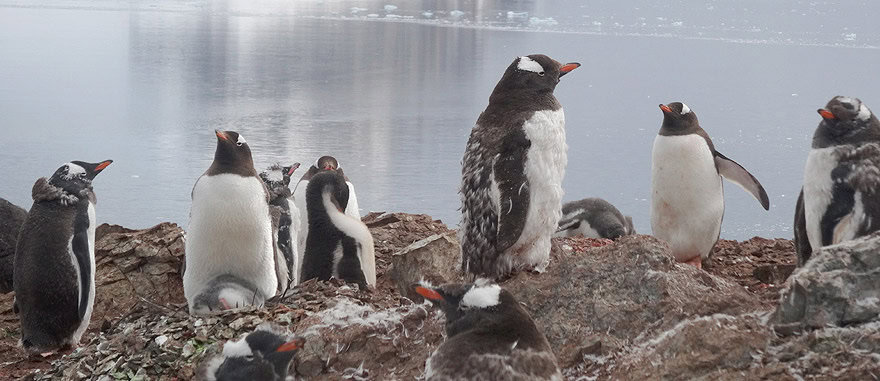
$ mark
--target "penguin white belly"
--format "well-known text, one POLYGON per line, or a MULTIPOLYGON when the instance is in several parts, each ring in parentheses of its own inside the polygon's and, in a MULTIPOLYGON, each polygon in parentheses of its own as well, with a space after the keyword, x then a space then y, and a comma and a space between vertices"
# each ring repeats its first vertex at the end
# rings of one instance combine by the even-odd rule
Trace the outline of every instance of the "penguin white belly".
POLYGON ((834 152, 836 148, 824 148, 822 149, 812 149, 808 156, 804 172, 804 209, 807 234, 811 246, 814 252, 822 247, 821 221, 832 199, 833 183, 831 172, 836 167, 838 159, 834 152))
POLYGON ((301 213, 298 207, 291 199, 287 200, 290 212, 291 221, 291 225, 289 230, 292 256, 294 263, 288 265, 292 270, 293 274, 290 275, 292 279, 292 283, 293 287, 299 283, 299 275, 301 259, 299 253, 300 253, 299 246, 299 231, 301 227, 301 213))
POLYGON ((652 204, 651 223, 654 236, 667 242, 677 260, 683 262, 698 256, 706 258, 719 236, 724 209, 723 189, 722 180, 716 169, 713 155, 706 142, 701 136, 694 134, 687 135, 667 136, 659 135, 655 138, 652 155, 652 204))
POLYGON ((230 174, 221 174, 213 176, 202 176, 195 186, 189 227, 186 236, 186 269, 183 279, 185 295, 190 305, 214 277, 223 274, 231 274, 253 283, 257 289, 267 297, 274 296, 277 284, 274 260, 272 223, 263 187, 256 177, 246 177, 230 174))
MULTIPOLYGON (((71 344, 77 344, 88 327, 94 304, 95 292, 95 256, 94 252, 96 223, 95 205, 89 201, 88 210, 89 227, 87 231, 89 254, 89 260, 91 268, 89 283, 89 294, 85 313, 82 320, 74 332, 71 338, 71 344)), ((69 244, 69 251, 74 266, 77 270, 78 302, 82 293, 81 284, 82 269, 80 269, 72 248, 72 240, 69 244)))
POLYGON ((306 189, 308 184, 308 180, 303 180, 295 188, 293 196, 293 204, 298 209, 299 215, 299 223, 297 231, 297 238, 295 242, 296 246, 296 273, 294 285, 299 284, 302 269, 303 257, 305 252, 306 240, 308 236, 308 215, 306 201, 306 189))
POLYGON ((567 149, 564 126, 565 122, 563 109, 552 111, 538 111, 522 126, 531 145, 527 153, 524 168, 524 173, 529 182, 529 204, 525 224, 521 235, 509 251, 520 256, 512 259, 527 267, 533 267, 535 271, 543 271, 549 263, 550 241, 562 216, 561 201, 563 195, 562 182, 567 161, 567 149))
POLYGON ((598 231, 593 228, 587 221, 582 221, 578 228, 571 230, 568 236, 571 237, 581 235, 586 238, 602 238, 598 231))

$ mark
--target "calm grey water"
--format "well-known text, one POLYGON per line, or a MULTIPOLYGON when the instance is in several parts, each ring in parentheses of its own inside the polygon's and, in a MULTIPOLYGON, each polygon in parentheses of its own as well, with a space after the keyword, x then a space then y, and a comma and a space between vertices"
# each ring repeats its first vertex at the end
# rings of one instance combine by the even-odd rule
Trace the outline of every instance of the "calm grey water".
POLYGON ((563 62, 580 61, 584 66, 563 79, 556 92, 566 111, 569 164, 564 185, 567 199, 602 196, 633 217, 638 231, 649 234, 650 149, 662 116, 656 105, 680 100, 690 104, 720 151, 742 164, 762 182, 771 198, 771 212, 765 212, 750 196, 728 182, 722 238, 744 239, 754 235, 789 237, 793 209, 812 132, 820 119, 815 110, 837 94, 857 96, 880 112, 880 26, 872 19, 880 10, 878 2, 793 2, 738 1, 736 5, 690 1, 656 2, 572 1, 141 1, 0 1, 0 196, 27 207, 32 183, 68 160, 115 161, 96 181, 99 221, 141 228, 166 220, 187 224, 191 186, 212 161, 215 128, 241 131, 251 145, 258 168, 277 161, 310 163, 323 154, 335 154, 356 186, 362 211, 401 211, 427 213, 451 225, 457 224, 459 164, 468 133, 504 69, 518 55, 543 52, 563 62))

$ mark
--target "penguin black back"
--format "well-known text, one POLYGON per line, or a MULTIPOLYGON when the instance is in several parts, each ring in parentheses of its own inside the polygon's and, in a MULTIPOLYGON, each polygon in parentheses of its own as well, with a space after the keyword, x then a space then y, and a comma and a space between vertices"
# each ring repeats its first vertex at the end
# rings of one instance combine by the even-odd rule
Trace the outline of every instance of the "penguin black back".
POLYGON ((7 293, 13 291, 13 272, 16 244, 21 227, 26 219, 28 212, 22 208, 15 205, 0 197, 0 293, 7 293))

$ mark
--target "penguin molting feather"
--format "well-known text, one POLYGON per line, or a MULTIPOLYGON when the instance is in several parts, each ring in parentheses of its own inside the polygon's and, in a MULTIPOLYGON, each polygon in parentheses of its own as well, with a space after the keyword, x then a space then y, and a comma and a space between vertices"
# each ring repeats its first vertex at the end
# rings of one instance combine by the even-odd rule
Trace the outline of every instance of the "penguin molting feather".
POLYGON ((462 162, 461 206, 462 216, 459 233, 462 252, 462 269, 478 276, 500 278, 519 270, 543 271, 549 263, 550 241, 561 216, 562 181, 567 162, 563 111, 553 92, 561 77, 580 66, 576 63, 562 64, 544 55, 530 55, 517 58, 509 66, 491 94, 488 106, 479 117, 471 133, 462 162))
POLYGON ((290 365, 296 353, 304 344, 304 338, 295 338, 287 334, 281 329, 264 323, 238 341, 231 340, 224 344, 222 353, 204 362, 197 372, 196 379, 200 381, 287 381, 290 365))
POLYGON ((562 208, 563 216, 560 221, 555 237, 567 237, 582 236, 588 238, 599 238, 616 239, 622 236, 636 234, 631 217, 625 216, 615 207, 610 203, 600 198, 588 198, 565 203, 562 208))
POLYGON ((300 211, 291 198, 292 196, 289 186, 293 172, 301 165, 298 163, 285 167, 277 163, 270 166, 259 175, 266 185, 270 195, 270 207, 273 223, 273 231, 276 243, 276 262, 280 265, 276 266, 279 288, 279 293, 283 294, 292 286, 298 284, 298 266, 296 262, 300 257, 297 252, 298 233, 301 221, 300 211))
POLYGON ((95 218, 96 197, 92 187, 92 180, 113 161, 107 160, 99 163, 89 163, 75 161, 61 165, 49 179, 43 178, 38 179, 32 189, 33 204, 22 227, 17 244, 14 265, 15 309, 19 315, 22 331, 21 345, 30 353, 42 353, 76 346, 89 325, 95 296, 95 265, 94 248, 96 223, 95 218))

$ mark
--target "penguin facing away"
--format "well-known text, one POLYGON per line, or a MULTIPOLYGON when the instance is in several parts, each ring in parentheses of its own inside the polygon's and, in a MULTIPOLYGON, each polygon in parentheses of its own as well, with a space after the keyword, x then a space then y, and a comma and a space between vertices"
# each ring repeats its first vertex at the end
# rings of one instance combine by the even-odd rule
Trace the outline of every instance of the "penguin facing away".
POLYGON ((296 262, 300 257, 297 253, 298 234, 301 221, 300 211, 291 198, 292 196, 289 186, 293 172, 299 167, 300 163, 295 163, 291 166, 283 167, 279 164, 274 164, 270 166, 259 175, 266 185, 270 195, 270 210, 273 222, 273 232, 277 246, 276 251, 276 261, 279 265, 276 268, 280 293, 284 293, 291 286, 298 284, 298 266, 296 262))
POLYGON ((193 314, 203 313, 211 310, 213 306, 237 306, 250 305, 256 300, 264 300, 276 294, 277 284, 275 245, 269 206, 269 192, 255 170, 250 149, 244 137, 233 131, 215 131, 217 142, 214 160, 208 170, 196 181, 192 193, 192 203, 189 226, 186 232, 185 253, 186 266, 183 276, 184 293, 193 314), (226 295, 227 299, 205 304, 195 303, 206 299, 198 297, 204 292, 226 295), (225 283, 214 280, 218 277, 243 280, 240 284, 217 291, 215 285, 225 283), (245 292, 239 291, 249 286, 254 288, 245 292))
POLYGON ((667 242, 676 260, 701 268, 701 260, 708 257, 719 237, 724 210, 722 176, 744 189, 757 199, 765 210, 769 210, 769 200, 766 192, 756 178, 740 165, 717 151, 707 133, 701 128, 696 115, 686 104, 675 102, 667 105, 660 104, 664 117, 662 126, 654 142, 652 154, 652 204, 651 223, 653 235, 667 242))
POLYGON ((95 296, 95 259, 94 254, 96 197, 92 187, 92 180, 110 164, 111 159, 98 163, 89 163, 74 161, 61 165, 49 179, 43 178, 38 179, 32 189, 33 204, 21 229, 16 249, 14 271, 15 310, 19 313, 22 332, 21 346, 30 353, 43 353, 76 346, 89 325, 95 296))
POLYGON ((799 265, 803 265, 814 251, 822 247, 846 241, 880 230, 880 156, 880 122, 867 106, 857 98, 836 96, 824 108, 818 110, 822 120, 814 133, 812 147, 805 166, 803 187, 796 210, 795 241, 799 265))
POLYGON ((431 354, 426 363, 425 376, 428 381, 474 380, 497 381, 506 380, 563 380, 552 350, 544 335, 538 329, 534 321, 510 293, 499 286, 481 279, 472 284, 447 284, 440 287, 434 287, 426 283, 414 286, 414 290, 443 311, 446 318, 445 331, 448 338, 431 354))
POLYGON ((285 333, 279 328, 264 324, 238 341, 231 340, 224 344, 222 353, 203 363, 199 368, 196 379, 200 381, 283 381, 287 379, 290 365, 296 353, 304 344, 304 339, 291 337, 285 333))
POLYGON ((21 228, 28 215, 26 210, 11 203, 4 199, 0 198, 0 293, 7 293, 13 291, 13 272, 16 244, 21 228))
POLYGON ((309 227, 302 267, 301 281, 315 278, 327 280, 333 277, 347 282, 358 283, 362 289, 375 285, 376 279, 374 244, 371 234, 366 226, 361 221, 343 213, 348 199, 348 188, 345 183, 344 176, 340 171, 324 170, 312 177, 306 190, 308 221, 309 227))
POLYGON ((478 276, 500 278, 519 270, 543 271, 549 263, 550 241, 561 216, 562 181, 567 163, 563 108, 552 93, 561 77, 581 66, 577 63, 562 64, 544 55, 530 55, 517 58, 510 64, 491 94, 487 108, 482 112, 471 132, 462 161, 461 207, 462 215, 459 233, 462 252, 462 269, 478 276))
POLYGON ((560 220, 558 229, 553 237, 567 237, 582 236, 588 238, 602 238, 615 239, 622 236, 636 233, 630 216, 625 216, 615 207, 610 203, 600 198, 587 198, 581 200, 564 203, 562 210, 563 216, 560 220))
POLYGON ((299 267, 297 273, 301 274, 302 258, 305 252, 306 238, 308 235, 309 222, 308 224, 307 201, 306 192, 310 179, 320 171, 329 170, 339 171, 343 176, 348 187, 348 202, 345 208, 345 214, 354 218, 360 220, 360 213, 354 186, 345 175, 341 166, 335 157, 327 155, 321 157, 316 160, 315 164, 310 167, 297 183, 294 188, 293 195, 294 202, 300 212, 300 220, 298 234, 297 252, 300 257, 297 263, 299 267))

